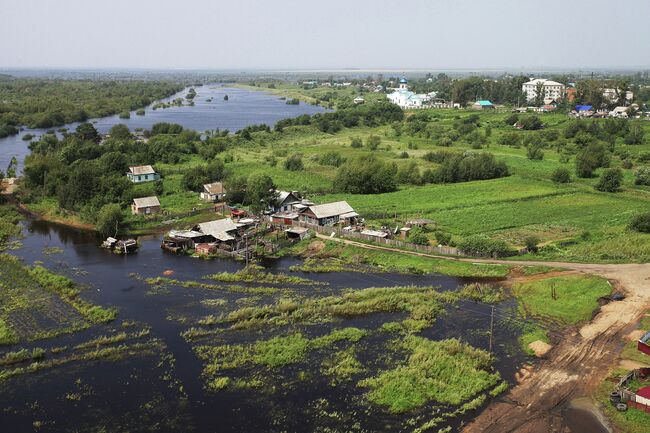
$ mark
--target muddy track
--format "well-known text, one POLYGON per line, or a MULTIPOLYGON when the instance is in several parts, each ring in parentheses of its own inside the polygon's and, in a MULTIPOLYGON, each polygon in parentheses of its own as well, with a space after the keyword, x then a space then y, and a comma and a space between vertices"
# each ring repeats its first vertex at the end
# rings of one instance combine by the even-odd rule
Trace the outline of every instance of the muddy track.
POLYGON ((626 293, 626 299, 605 304, 592 321, 584 325, 578 330, 565 334, 561 340, 532 371, 527 378, 489 406, 462 431, 466 433, 488 432, 493 433, 545 433, 562 431, 563 412, 574 398, 589 395, 607 375, 612 366, 616 365, 626 335, 650 306, 650 264, 589 264, 564 262, 518 261, 479 259, 451 258, 370 245, 352 241, 327 238, 365 248, 386 250, 408 254, 479 263, 534 265, 543 265, 562 268, 570 271, 597 275, 608 279, 617 290, 626 293))

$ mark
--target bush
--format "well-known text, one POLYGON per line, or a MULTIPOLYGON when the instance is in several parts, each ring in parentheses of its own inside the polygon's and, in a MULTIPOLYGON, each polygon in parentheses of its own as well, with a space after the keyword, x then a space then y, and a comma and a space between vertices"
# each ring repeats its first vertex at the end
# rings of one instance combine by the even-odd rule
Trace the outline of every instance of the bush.
POLYGON ((440 230, 438 230, 434 233, 437 243, 441 245, 451 245, 451 241, 452 237, 451 234, 446 233, 440 230))
POLYGON ((410 231, 408 238, 409 242, 419 245, 428 245, 429 241, 424 230, 420 227, 413 227, 410 231))
POLYGON ((124 111, 120 113, 119 116, 120 119, 129 119, 130 117, 130 112, 126 111, 124 111))
POLYGON ((510 126, 512 126, 518 122, 519 118, 518 114, 513 114, 504 119, 504 124, 510 126))
POLYGON ((462 240, 458 246, 461 251, 468 255, 475 256, 486 256, 501 257, 511 255, 512 252, 504 241, 491 239, 483 235, 473 235, 475 236, 470 236, 462 240))
POLYGON ((646 185, 650 186, 650 167, 639 167, 635 172, 635 184, 638 185, 646 185))
POLYGON ((537 130, 542 129, 543 125, 540 119, 536 116, 531 116, 526 118, 520 122, 524 130, 537 130))
POLYGON ((346 161, 339 169, 334 182, 335 187, 342 192, 357 194, 374 194, 395 191, 397 188, 396 176, 397 168, 394 163, 386 163, 372 156, 366 156, 355 159, 346 161))
POLYGON ((360 148, 363 146, 362 141, 360 137, 352 137, 351 140, 350 146, 353 148, 360 148))
POLYGON ((529 236, 525 238, 524 242, 527 250, 534 253, 538 251, 538 244, 540 240, 537 237, 533 236, 529 236))
POLYGON ((569 170, 563 167, 558 167, 552 174, 551 178, 553 182, 562 184, 571 182, 571 176, 569 170))
POLYGON ((643 233, 650 233, 650 211, 645 213, 639 214, 634 217, 630 223, 629 228, 632 230, 643 233))
POLYGON ((527 158, 530 160, 543 160, 544 156, 544 153, 542 149, 539 145, 534 145, 532 144, 527 147, 527 158))
POLYGON ((333 151, 329 151, 318 157, 319 164, 324 165, 338 167, 344 163, 345 159, 339 152, 333 151))
POLYGON ((579 177, 588 178, 593 176, 593 172, 596 168, 609 166, 610 160, 609 153, 602 143, 591 143, 584 149, 579 152, 576 156, 576 173, 579 177))
POLYGON ((104 236, 115 236, 119 233, 120 226, 123 220, 123 214, 119 204, 107 204, 102 207, 98 213, 97 218, 96 228, 99 233, 104 236))
POLYGON ((381 141, 380 137, 376 135, 370 135, 366 140, 366 145, 368 149, 373 151, 377 149, 381 141))
POLYGON ((602 173, 598 183, 595 187, 597 190, 605 192, 616 192, 620 190, 621 185, 623 178, 623 174, 621 170, 617 168, 612 168, 606 170, 602 173))
POLYGON ((304 170, 304 166, 301 154, 293 154, 287 158, 284 162, 284 169, 291 171, 300 171, 304 170))
POLYGON ((400 153, 399 156, 400 159, 408 159, 410 155, 409 154, 408 152, 404 151, 400 153))
POLYGON ((415 161, 412 161, 407 164, 400 167, 397 172, 396 177, 397 182, 402 184, 406 184, 419 185, 422 183, 422 178, 420 174, 419 169, 415 161))

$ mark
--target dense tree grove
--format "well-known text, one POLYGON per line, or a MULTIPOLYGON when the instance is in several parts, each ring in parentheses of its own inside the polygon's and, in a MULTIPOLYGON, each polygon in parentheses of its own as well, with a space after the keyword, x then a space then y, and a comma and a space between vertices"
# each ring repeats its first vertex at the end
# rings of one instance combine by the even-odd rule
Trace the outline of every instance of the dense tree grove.
POLYGON ((49 128, 73 122, 83 122, 90 118, 103 117, 143 107, 150 104, 155 100, 169 96, 181 90, 184 86, 179 83, 160 81, 131 80, 127 81, 42 79, 43 78, 18 78, 2 75, 0 79, 0 137, 19 132, 16 127, 23 125, 34 128, 49 128))
POLYGON ((397 168, 395 164, 382 161, 374 156, 370 155, 346 161, 339 169, 334 184, 336 188, 342 192, 357 194, 375 194, 393 191, 397 189, 397 183, 396 178, 397 168))
POLYGON ((438 183, 451 183, 490 179, 502 177, 509 175, 509 170, 505 163, 501 161, 497 161, 494 155, 485 152, 477 153, 472 152, 458 153, 446 152, 443 151, 425 155, 427 159, 440 163, 435 170, 424 174, 425 182, 438 183))

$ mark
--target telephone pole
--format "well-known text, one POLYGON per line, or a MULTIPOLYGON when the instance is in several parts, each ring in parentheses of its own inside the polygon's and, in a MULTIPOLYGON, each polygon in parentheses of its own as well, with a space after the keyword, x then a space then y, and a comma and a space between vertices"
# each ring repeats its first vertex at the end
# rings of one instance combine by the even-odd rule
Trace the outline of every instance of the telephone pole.
POLYGON ((489 351, 490 355, 492 354, 493 338, 493 331, 495 307, 492 304, 491 311, 490 327, 489 336, 489 351))

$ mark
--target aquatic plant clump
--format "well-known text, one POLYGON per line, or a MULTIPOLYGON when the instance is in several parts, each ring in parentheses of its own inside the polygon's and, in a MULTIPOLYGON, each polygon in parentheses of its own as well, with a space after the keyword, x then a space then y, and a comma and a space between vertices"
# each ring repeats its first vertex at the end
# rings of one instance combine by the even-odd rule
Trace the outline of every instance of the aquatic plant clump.
POLYGON ((223 282, 250 282, 272 284, 314 285, 322 284, 309 279, 280 273, 276 274, 262 271, 258 266, 250 265, 247 267, 234 273, 224 272, 207 275, 203 278, 223 282))
POLYGON ((432 341, 425 338, 411 335, 406 338, 400 346, 410 354, 404 364, 373 377, 361 380, 357 385, 371 390, 366 394, 370 401, 385 406, 393 413, 405 412, 432 402, 443 404, 459 405, 500 382, 500 374, 491 371, 491 358, 488 352, 474 348, 456 339, 450 339, 439 341, 432 341))

